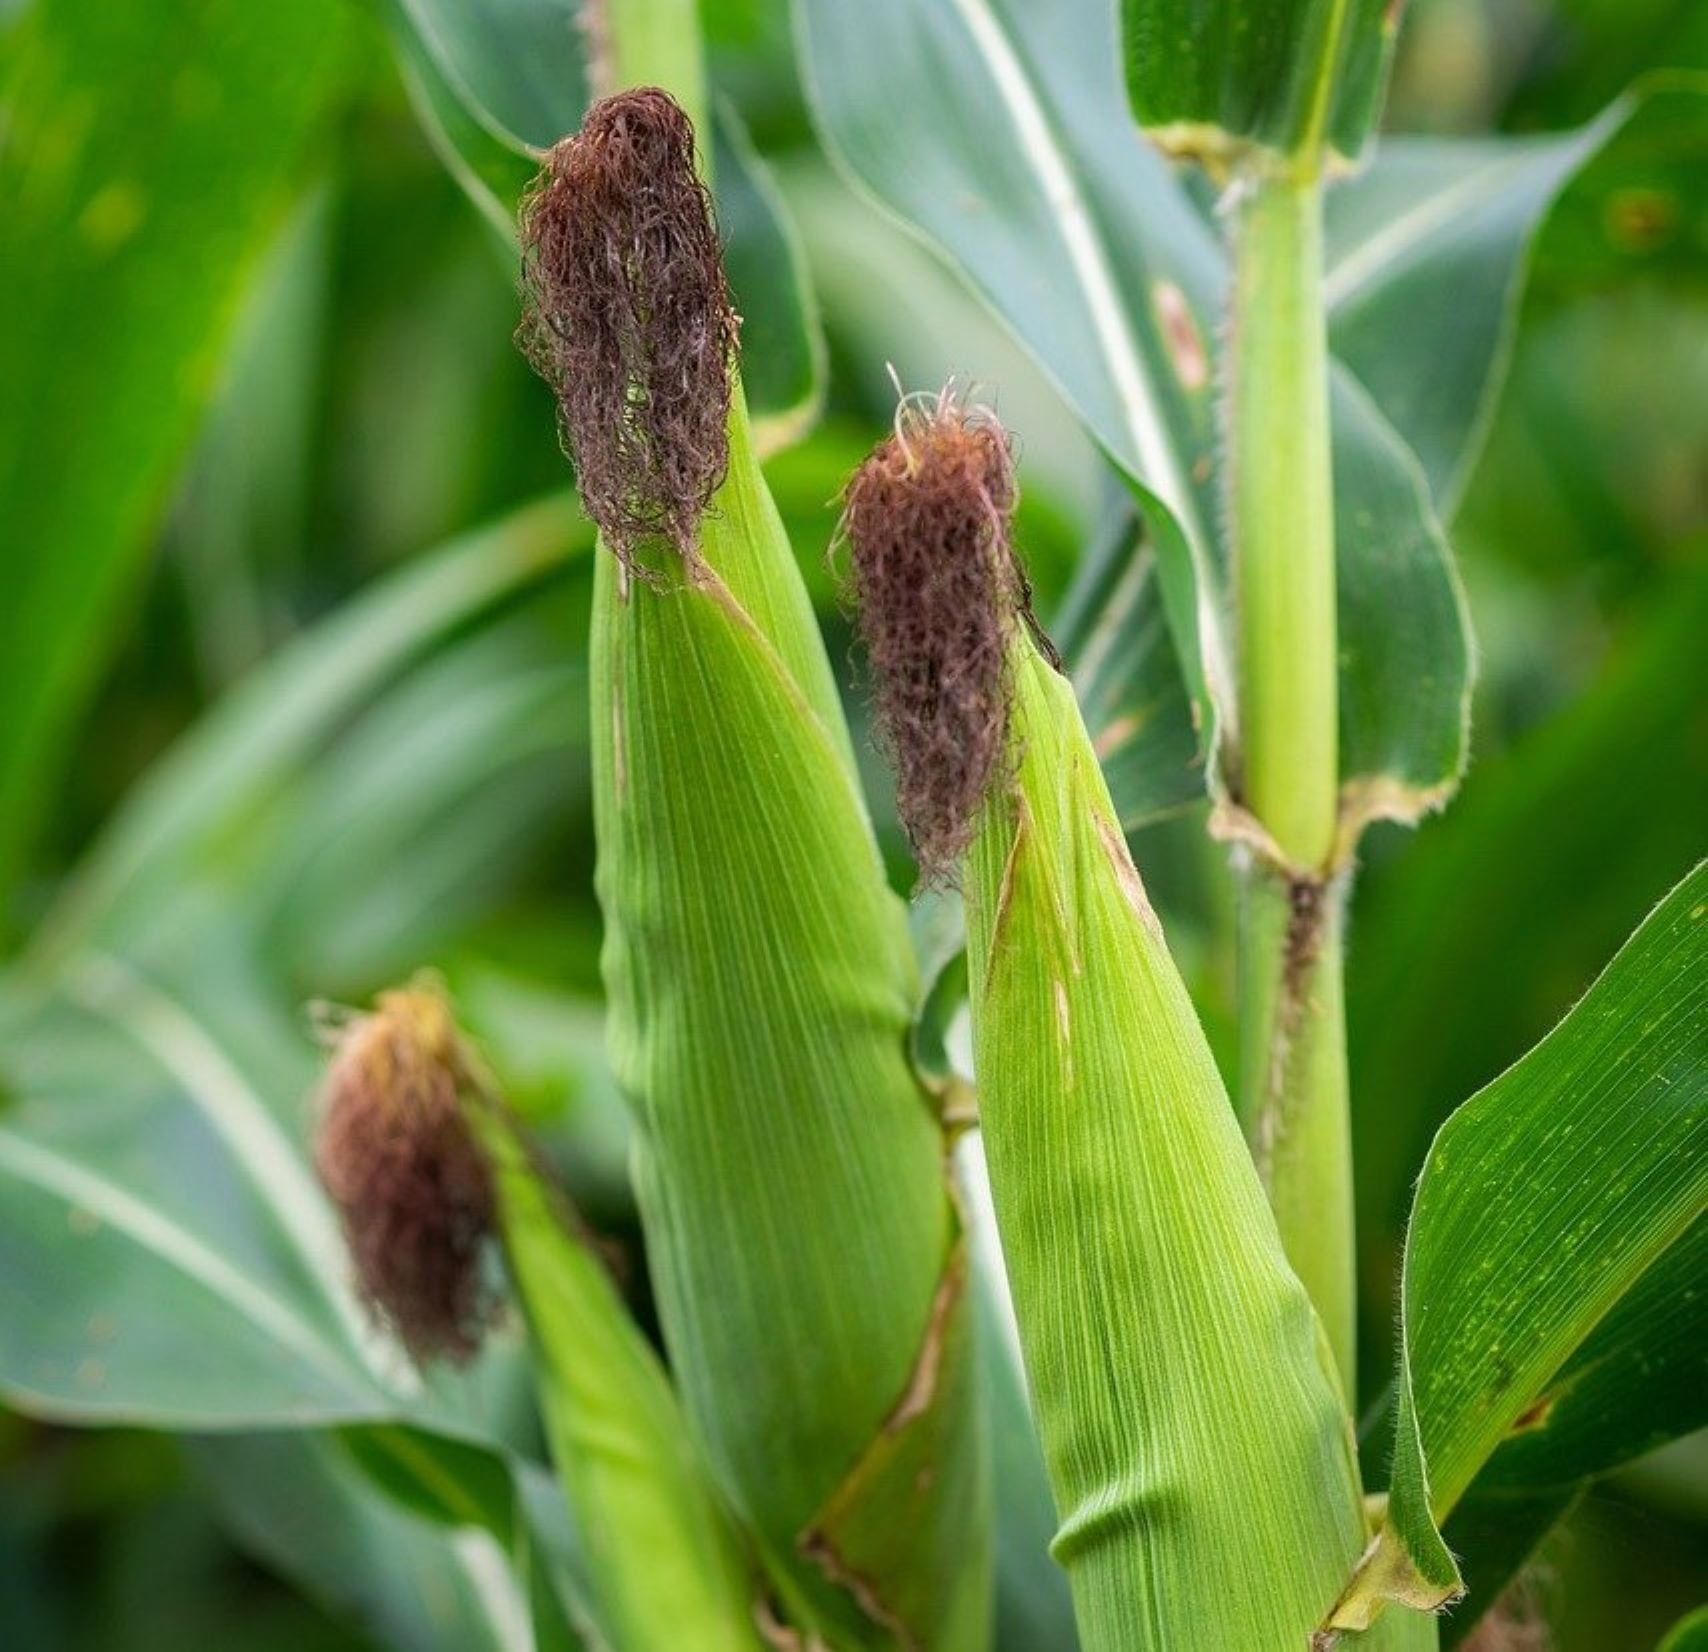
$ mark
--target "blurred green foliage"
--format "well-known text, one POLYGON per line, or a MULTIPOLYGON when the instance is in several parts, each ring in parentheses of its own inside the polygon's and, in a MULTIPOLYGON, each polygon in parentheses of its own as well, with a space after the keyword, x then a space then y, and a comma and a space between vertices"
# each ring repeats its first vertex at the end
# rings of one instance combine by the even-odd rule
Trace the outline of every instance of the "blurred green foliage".
MULTIPOLYGON (((328 0, 14 0, 0 15, 0 933, 22 951, 43 914, 74 915, 79 862, 172 751, 257 666, 390 570, 565 483, 548 401, 510 345, 515 309, 508 258, 421 133, 378 13, 328 0)), ((1697 155, 1660 146, 1656 174, 1624 180, 1612 216, 1554 215, 1535 253, 1508 380, 1453 535, 1480 642, 1472 765, 1456 804, 1414 833, 1380 830, 1368 842, 1350 950, 1348 1006, 1361 1185, 1363 1365, 1373 1387, 1391 1367, 1392 1275, 1411 1180, 1439 1120, 1543 1034, 1698 852, 1708 811, 1708 237, 1697 155)), ((597 1047, 597 930, 583 754, 586 582, 572 570, 523 587, 410 659, 383 703, 350 710, 195 851, 200 922, 260 947, 282 1005, 325 993, 355 1001, 420 962, 446 970, 532 1114, 577 1132, 577 1190, 622 1245, 636 1244, 597 1047), (456 768, 433 733, 451 714, 469 722, 456 768)), ((815 148, 803 111, 783 0, 707 0, 715 75, 778 170, 825 314, 831 373, 826 420, 770 472, 839 660, 848 652, 826 555, 840 480, 889 416, 888 361, 911 386, 960 373, 992 385, 1022 442, 1023 540, 1049 613, 1106 504, 1100 461, 1046 380, 953 280, 846 187, 815 148)), ((427 1634, 404 1619, 334 1617, 287 1585, 292 1556, 259 1536, 236 1463, 282 1474, 278 1447, 226 1459, 146 1433, 71 1434, 0 1413, 0 1636, 23 1652, 147 1652, 166 1645, 343 1648, 427 1634)), ((1413 0, 1401 39, 1389 124, 1397 130, 1538 132, 1578 124, 1651 69, 1708 69, 1708 6, 1681 0, 1413 0)), ((1690 1441, 1592 1494, 1548 1553, 1561 1652, 1649 1647, 1703 1593, 1708 1481, 1690 1441)), ((1228 1050, 1231 982, 1224 865, 1195 813, 1144 829, 1138 855, 1220 1052, 1228 1050)), ((329 1496, 335 1468, 297 1462, 300 1485, 329 1496)), ((892 820, 880 821, 899 880, 908 864, 892 820)), ((888 780, 861 752, 882 817, 888 780)))

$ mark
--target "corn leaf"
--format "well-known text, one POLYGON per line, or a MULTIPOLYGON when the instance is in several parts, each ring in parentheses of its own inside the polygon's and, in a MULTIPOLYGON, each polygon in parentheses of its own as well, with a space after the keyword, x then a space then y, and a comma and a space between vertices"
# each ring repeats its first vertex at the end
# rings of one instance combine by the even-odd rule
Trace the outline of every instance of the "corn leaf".
MULTIPOLYGON (((1205 754, 1234 739, 1226 548, 1219 538, 1213 343, 1226 300, 1227 264, 1219 238, 1159 156, 1136 138, 1120 86, 1108 14, 1088 0, 1044 12, 1006 0, 882 0, 857 12, 828 0, 796 0, 805 76, 820 131, 857 182, 958 267, 1057 383, 1138 495, 1157 559, 1157 582, 1205 754)), ((1470 656, 1463 613, 1441 528, 1415 460, 1369 396, 1343 374, 1335 382, 1337 566, 1341 597, 1342 782, 1351 829, 1372 816, 1412 819, 1450 792, 1461 766, 1470 656)), ((1137 736, 1119 748, 1129 774, 1177 773, 1178 720, 1155 721, 1161 752, 1141 762, 1137 736)), ((1141 817, 1154 799, 1117 794, 1122 816, 1141 817)), ((1203 770, 1213 797, 1225 789, 1213 756, 1203 770)))
MULTIPOLYGON (((1665 890, 1654 869, 1686 865, 1701 848, 1700 821, 1708 817, 1708 721, 1694 668, 1708 624, 1708 570, 1680 570, 1621 629, 1595 682, 1508 750, 1485 754, 1463 798, 1407 852, 1402 875, 1366 882, 1352 942, 1358 961, 1347 982, 1359 1164, 1359 1228, 1369 1244, 1368 1272, 1390 1278, 1417 1173, 1433 1137, 1456 1103, 1513 1062, 1550 1027, 1665 890), (1671 808, 1652 808, 1641 780, 1663 766, 1668 773, 1671 808), (1475 915, 1475 922, 1443 922, 1450 910, 1475 915), (1439 1036, 1450 1017, 1454 1036, 1439 1036)), ((1366 1322, 1383 1332, 1378 1380, 1387 1373, 1394 1302, 1385 1295, 1366 1302, 1366 1322)))
POLYGON ((1701 1652, 1708 1647, 1708 1607, 1699 1607, 1678 1621, 1667 1633, 1657 1647, 1656 1652, 1701 1652))
MULTIPOLYGON (((828 0, 795 0, 808 98, 826 143, 865 190, 957 267, 1061 387, 1110 456, 1140 489, 1174 646, 1194 709, 1203 778, 1214 796, 1220 780, 1210 753, 1229 712, 1226 555, 1218 540, 1211 348, 1224 302, 1225 260, 1218 240, 1159 161, 1134 144, 1102 10, 1086 0, 1044 13, 1003 0, 887 1, 855 11, 828 0)), ((1549 232, 1549 267, 1606 244, 1608 210, 1659 181, 1662 200, 1687 200, 1677 180, 1699 150, 1695 83, 1675 76, 1641 90, 1579 133, 1514 143, 1385 142, 1368 172, 1327 192, 1327 285, 1336 373, 1334 403, 1344 804, 1351 830, 1370 815, 1409 818, 1444 801, 1461 767, 1470 648, 1442 526, 1476 455, 1506 356, 1526 250, 1540 217, 1558 199, 1563 246, 1549 232)), ((1122 817, 1138 820, 1177 793, 1180 721, 1160 718, 1120 740, 1088 700, 1095 734, 1113 744, 1112 782, 1122 817)), ((1151 671, 1148 604, 1107 659, 1133 651, 1136 681, 1151 671)), ((1685 212, 1658 251, 1679 257, 1685 212)), ((1110 600, 1126 601, 1132 587, 1113 580, 1110 600)))
MULTIPOLYGON (((306 1093, 314 1070, 308 1047, 278 1072, 281 1088, 264 1099, 175 997, 112 959, 83 964, 60 991, 14 981, 0 1000, 9 1104, 0 1120, 0 1172, 6 1180, 0 1243, 6 1262, 0 1296, 9 1333, 0 1356, 0 1383, 18 1408, 67 1420, 140 1422, 166 1427, 277 1426, 389 1416, 413 1379, 373 1341, 345 1280, 337 1228, 277 1106, 306 1093)), ((276 1023, 269 1030, 277 1054, 295 1043, 276 1023)))
POLYGON ((241 869, 233 842, 357 713, 454 631, 543 582, 570 557, 591 547, 591 531, 565 495, 523 508, 412 563, 289 644, 218 703, 151 773, 86 855, 34 938, 34 959, 45 964, 77 947, 103 945, 147 927, 184 884, 217 869, 241 869))
MULTIPOLYGON (((1509 1435, 1518 1448, 1581 1462, 1582 1433, 1607 1438, 1609 1403, 1626 1415, 1646 1402, 1641 1387, 1612 1392, 1596 1376, 1601 1360, 1640 1369, 1633 1339, 1668 1335, 1656 1304, 1688 1317, 1695 1309, 1678 1301, 1676 1265, 1699 1252, 1701 1214, 1708 1207, 1708 862, 1662 902, 1555 1032, 1447 1121, 1425 1161, 1405 1251, 1397 1446, 1385 1526, 1334 1620, 1347 1628, 1367 1624, 1388 1597, 1434 1606, 1462 1586, 1439 1526, 1509 1435), (1519 1448, 1524 1432, 1547 1435, 1559 1406, 1562 1442, 1519 1448)), ((1679 1402, 1700 1417, 1700 1388, 1679 1402)))
POLYGON ((722 1491, 757 1536, 784 1603, 837 1645, 977 1647, 988 1630, 987 1497, 961 1240, 945 1177, 943 1131, 905 1056, 916 988, 901 909, 883 878, 829 664, 788 544, 756 466, 738 405, 729 475, 702 524, 699 566, 620 586, 614 557, 599 557, 592 659, 595 794, 612 1065, 634 1108, 636 1184, 672 1370, 722 1491))
POLYGON ((1134 511, 1128 505, 1111 513, 1084 557, 1050 634, 1069 666, 1079 704, 1125 829, 1130 831, 1198 801, 1204 796, 1203 759, 1191 704, 1159 594, 1157 558, 1134 511))
MULTIPOLYGON (((581 0, 392 0, 393 40, 418 113, 448 168, 513 249, 517 205, 542 153, 579 126, 590 98, 581 0)), ((761 447, 779 446, 810 428, 822 400, 825 367, 821 327, 798 240, 783 202, 730 103, 713 100, 714 184, 731 290, 744 323, 746 387, 761 447)))
MULTIPOLYGON (((341 1428, 328 1437, 299 1433, 266 1442, 288 1462, 317 1452, 324 1437, 336 1442, 361 1471, 367 1486, 352 1486, 352 1495, 371 1504, 373 1490, 420 1522, 444 1532, 445 1561, 470 1575, 486 1615, 504 1642, 514 1641, 534 1652, 574 1652, 601 1644, 589 1603, 594 1599, 584 1533, 571 1525, 560 1488, 544 1468, 506 1457, 487 1448, 408 1425, 382 1424, 341 1428)), ((326 1560, 310 1545, 288 1564, 318 1594, 328 1585, 326 1560)), ((238 1460, 257 1448, 255 1436, 236 1437, 238 1460)), ((204 1439, 197 1448, 203 1461, 219 1452, 221 1442, 204 1439)))
POLYGON ((369 1631, 380 1644, 408 1652, 427 1646, 452 1645, 475 1652, 577 1652, 595 1644, 577 1629, 566 1606, 551 1597, 553 1571, 574 1572, 573 1537, 551 1513, 562 1500, 536 1469, 507 1484, 495 1458, 453 1450, 435 1436, 390 1428, 333 1434, 305 1430, 195 1438, 187 1443, 190 1459, 229 1532, 251 1554, 369 1631), (490 1484, 490 1498, 471 1511, 451 1476, 472 1472, 475 1485, 490 1484))
POLYGON ((1343 160, 1356 159, 1379 114, 1400 11, 1386 0, 1284 0, 1254 8, 1234 0, 1122 0, 1121 19, 1127 86, 1139 124, 1170 153, 1199 158, 1218 168, 1254 164, 1253 149, 1287 154, 1326 147, 1343 160))
POLYGON ((175 6, 110 6, 99 0, 52 0, 26 9, 6 23, 5 134, 0 143, 0 414, 0 523, 4 523, 8 591, 0 621, 0 654, 8 663, 8 688, 0 707, 0 898, 4 898, 60 762, 60 747, 105 658, 113 620, 168 499, 172 478, 210 394, 248 276, 288 208, 297 176, 337 86, 344 16, 329 0, 276 9, 223 0, 175 6))
MULTIPOLYGON (((259 669, 190 733, 114 820, 43 945, 1 980, 0 1244, 7 1337, 0 1346, 0 1388, 13 1408, 53 1419, 208 1430, 301 1429, 360 1422, 469 1441, 497 1486, 525 1472, 503 1449, 515 1441, 518 1346, 504 1337, 469 1375, 420 1382, 351 1298, 341 1240, 300 1147, 320 1062, 283 973, 312 959, 270 915, 303 880, 262 850, 285 834, 306 863, 324 866, 359 829, 322 795, 345 755, 420 710, 424 684, 470 690, 469 664, 500 685, 493 645, 537 673, 513 631, 524 612, 490 623, 505 601, 549 592, 571 546, 591 541, 565 501, 552 501, 400 570, 259 669)), ((283 1458, 275 1563, 300 1576, 325 1563, 317 1592, 360 1601, 407 1646, 423 1644, 414 1619, 440 1623, 456 1644, 524 1646, 531 1592, 542 1647, 567 1611, 561 1565, 540 1569, 480 1498, 453 1535, 417 1541, 314 1448, 274 1445, 283 1458), (373 1555, 372 1587, 340 1566, 312 1527, 321 1519, 373 1555), (405 1579, 436 1566, 438 1582, 414 1585, 421 1613, 399 1603, 405 1579)), ((434 765, 388 775, 383 811, 404 842, 431 843, 444 790, 490 781, 514 718, 533 723, 538 700, 501 692, 490 706, 476 693, 466 716, 439 721, 434 765)), ((404 854, 371 887, 408 885, 423 865, 404 854)), ((261 1517, 227 1509, 250 1532, 261 1517)))
POLYGON ((1620 230, 1639 200, 1654 201, 1662 223, 1688 199, 1686 179, 1708 163, 1708 97, 1700 80, 1655 76, 1579 130, 1543 137, 1484 139, 1387 138, 1365 171, 1328 191, 1325 201, 1325 295, 1329 305, 1331 348, 1375 400, 1423 465, 1438 511, 1451 516, 1474 464, 1510 351, 1530 248, 1545 217, 1550 222, 1540 253, 1549 269, 1581 268, 1589 258, 1617 256, 1616 279, 1647 272, 1682 232, 1620 230))

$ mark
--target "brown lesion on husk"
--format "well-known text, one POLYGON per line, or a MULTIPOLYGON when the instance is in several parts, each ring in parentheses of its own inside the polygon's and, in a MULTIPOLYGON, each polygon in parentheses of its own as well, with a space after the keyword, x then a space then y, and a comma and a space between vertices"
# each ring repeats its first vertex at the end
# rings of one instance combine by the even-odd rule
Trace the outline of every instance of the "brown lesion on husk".
POLYGON ((481 1256, 496 1223, 496 1196, 491 1171, 463 1116, 464 1096, 474 1082, 444 1000, 427 988, 382 993, 373 1012, 353 1019, 340 1037, 323 1089, 314 1152, 316 1171, 338 1210, 361 1297, 378 1319, 396 1332, 417 1362, 439 1357, 464 1362, 474 1354, 498 1304, 481 1279, 481 1256))
POLYGON ((754 1602, 754 1621, 762 1641, 775 1652, 831 1652, 828 1643, 814 1631, 798 1631, 785 1621, 776 1603, 767 1597, 761 1596, 754 1602))
POLYGON ((590 108, 580 130, 551 149, 520 214, 524 311, 517 342, 556 395, 562 443, 576 464, 582 503, 627 572, 652 577, 636 558, 645 541, 662 540, 690 563, 696 554, 699 522, 729 468, 728 426, 739 325, 728 291, 709 193, 696 170, 694 126, 677 102, 657 87, 641 87, 601 99, 590 108))
POLYGON ((971 839, 978 807, 1004 771, 1012 697, 1009 650, 1017 622, 1026 625, 1053 666, 1060 662, 1032 614, 1031 590, 1012 544, 1012 517, 1018 497, 1009 439, 989 409, 965 404, 950 387, 934 397, 904 397, 893 434, 875 449, 848 483, 838 541, 851 549, 848 589, 869 662, 880 743, 896 774, 897 805, 925 884, 950 881, 971 839))

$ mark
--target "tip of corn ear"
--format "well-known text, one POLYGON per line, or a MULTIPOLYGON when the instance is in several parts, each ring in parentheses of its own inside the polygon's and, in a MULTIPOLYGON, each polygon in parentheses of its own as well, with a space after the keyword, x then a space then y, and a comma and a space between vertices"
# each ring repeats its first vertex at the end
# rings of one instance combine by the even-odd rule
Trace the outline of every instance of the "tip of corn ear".
POLYGON ((893 434, 873 451, 846 486, 840 537, 849 549, 849 587, 859 632, 869 658, 880 742, 896 773, 897 806, 926 883, 949 878, 972 837, 975 814, 1005 763, 1011 695, 1009 647, 1019 618, 1031 626, 1030 591, 1012 546, 1012 514, 1018 498, 1009 439, 991 411, 966 405, 951 386, 935 397, 904 397, 893 434))
POLYGON ((468 1127, 461 1098, 469 1082, 449 1008, 441 995, 426 987, 383 993, 372 1013, 355 1018, 341 1033, 325 1082, 315 1142, 315 1169, 338 1210, 361 1296, 379 1319, 396 1331, 414 1358, 466 1360, 476 1351, 495 1304, 482 1281, 482 1250, 495 1222, 495 1194, 490 1170, 468 1127))
POLYGON ((595 101, 577 133, 560 141, 549 154, 521 212, 524 312, 517 342, 556 395, 564 447, 576 463, 583 504, 615 554, 631 569, 639 541, 662 536, 684 557, 693 553, 700 519, 730 462, 727 427, 739 323, 728 293, 710 197, 695 168, 695 133, 689 117, 665 91, 644 86, 595 101))

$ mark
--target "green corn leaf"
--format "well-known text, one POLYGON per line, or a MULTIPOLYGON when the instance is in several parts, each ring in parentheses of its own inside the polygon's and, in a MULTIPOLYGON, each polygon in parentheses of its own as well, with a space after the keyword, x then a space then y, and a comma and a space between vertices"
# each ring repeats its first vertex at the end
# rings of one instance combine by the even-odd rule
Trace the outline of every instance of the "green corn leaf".
MULTIPOLYGON (((418 113, 448 168, 513 249, 517 205, 544 151, 580 125, 590 99, 581 0, 392 0, 395 46, 418 113)), ((825 369, 822 331, 799 243, 785 206, 732 105, 713 99, 714 176, 720 226, 727 244, 726 268, 737 309, 744 319, 746 385, 757 438, 765 450, 786 444, 811 427, 822 401, 825 369)), ((680 39, 695 39, 692 5, 672 21, 680 39)))
POLYGON ((1157 556, 1130 506, 1111 513, 1083 560, 1050 634, 1070 667, 1077 697, 1125 830, 1131 831, 1199 801, 1205 790, 1202 754, 1191 703, 1160 598, 1157 556))
MULTIPOLYGON (((1444 1631, 1444 1644, 1452 1645, 1469 1633, 1558 1522, 1578 1503, 1597 1477, 1656 1447, 1708 1425, 1708 1296, 1701 1284, 1708 1261, 1708 1221, 1699 1218, 1689 1233, 1653 1265, 1562 1366, 1550 1383, 1544 1416, 1509 1433, 1489 1458, 1441 1528, 1465 1585, 1468 1605, 1453 1613, 1444 1631)), ((1365 1439, 1385 1449, 1395 1433, 1392 1389, 1382 1410, 1365 1430, 1365 1439)))
MULTIPOLYGON (((1679 569, 1623 627, 1594 683, 1508 751, 1487 754, 1477 766, 1477 780, 1441 821, 1407 850, 1402 875, 1366 881, 1352 943, 1358 962, 1347 983, 1359 1163, 1358 1221, 1372 1269, 1388 1279, 1415 1179, 1433 1136, 1456 1102, 1512 1062, 1550 1026, 1663 891, 1656 869, 1685 865, 1701 847, 1700 821, 1708 816, 1708 721, 1693 669, 1708 622, 1708 572, 1679 569), (1642 777, 1667 771, 1671 808, 1653 808, 1642 777), (1474 921, 1445 922, 1446 911, 1474 915, 1474 921), (1450 1017, 1454 1037, 1439 1036, 1450 1017)), ((1383 1332, 1378 1379, 1387 1373, 1394 1303, 1386 1295, 1366 1303, 1366 1321, 1383 1332)))
POLYGON ((684 1401, 722 1490, 759 1539, 785 1605, 839 1645, 979 1647, 989 1627, 986 1480, 961 1239, 945 1176, 943 1131, 905 1056, 916 988, 901 907, 885 885, 831 671, 784 533, 757 469, 738 399, 728 477, 702 524, 699 566, 621 585, 614 557, 598 559, 592 662, 596 816, 613 1068, 634 1106, 636 1184, 667 1343, 684 1401))
MULTIPOLYGON (((11 1405, 61 1419, 188 1428, 291 1426, 392 1416, 420 1389, 397 1355, 371 1339, 345 1279, 337 1227, 279 1109, 281 1089, 264 1097, 175 995, 112 958, 83 962, 58 992, 14 981, 0 998, 8 1106, 0 1117, 0 1253, 5 1259, 0 1311, 9 1330, 0 1354, 0 1379, 11 1405)), ((275 1023, 269 1041, 278 1052, 299 1051, 277 1074, 292 1101, 307 1093, 314 1065, 308 1047, 275 1023)))
POLYGON ((1325 286, 1332 350, 1369 392, 1423 465, 1439 511, 1453 513, 1475 460, 1510 350, 1529 249, 1544 218, 1550 223, 1541 248, 1547 270, 1566 270, 1617 252, 1624 262, 1618 277, 1641 272, 1690 233, 1682 223, 1690 169, 1708 164, 1708 98, 1700 80, 1655 76, 1580 130, 1536 138, 1383 140, 1370 167, 1325 196, 1325 286), (1671 227, 1650 247, 1622 247, 1614 239, 1622 205, 1627 218, 1645 204, 1671 227))
MULTIPOLYGON (((309 1457, 327 1437, 337 1442, 361 1470, 368 1487, 352 1487, 353 1499, 371 1503, 370 1488, 419 1521, 445 1531, 443 1563, 463 1570, 477 1586, 480 1602, 502 1638, 537 1652, 576 1652, 601 1644, 591 1607, 593 1596, 583 1535, 569 1524, 561 1491, 543 1468, 505 1457, 484 1447, 406 1425, 384 1424, 341 1428, 329 1436, 299 1435, 266 1442, 287 1463, 309 1457)), ((311 1544, 293 1554, 287 1566, 319 1594, 331 1584, 326 1561, 311 1544)), ((254 1436, 236 1438, 238 1460, 257 1449, 254 1436)), ((203 1440, 199 1455, 218 1454, 218 1444, 203 1440)))
MULTIPOLYGON (((1135 138, 1114 65, 1111 19, 1090 0, 1042 11, 1007 0, 883 0, 855 11, 828 0, 796 0, 805 77, 821 133, 862 187, 954 263, 1053 377, 1137 493, 1156 552, 1157 582, 1205 754, 1233 741, 1227 550, 1216 532, 1219 490, 1212 351, 1228 288, 1226 258, 1217 236, 1161 159, 1135 138)), ((1343 727, 1341 772, 1347 838, 1369 817, 1412 819, 1450 793, 1462 764, 1470 656, 1462 606, 1440 526, 1417 464, 1378 407, 1349 376, 1336 374, 1333 403, 1343 727)), ((1121 746, 1121 775, 1178 774, 1179 720, 1157 719, 1155 763, 1134 740, 1121 746)), ((1116 795, 1122 816, 1142 817, 1155 798, 1141 789, 1116 795)), ((1202 769, 1212 797, 1225 790, 1214 759, 1202 769)))
POLYGON ((496 1460, 480 1453, 479 1466, 435 1436, 388 1428, 331 1433, 310 1431, 202 1436, 186 1443, 190 1458, 225 1527, 243 1548, 398 1652, 443 1645, 476 1652, 579 1652, 590 1646, 555 1593, 554 1571, 574 1570, 563 1550, 572 1541, 567 1531, 545 1531, 561 1498, 536 1469, 522 1472, 512 1487, 491 1479, 491 1507, 481 1506, 474 1521, 447 1477, 474 1472, 477 1483, 487 1483, 496 1460))
POLYGON ((531 505, 416 560, 295 639, 217 704, 150 774, 72 875, 58 903, 33 938, 34 958, 45 965, 78 947, 109 944, 148 928, 189 882, 233 861, 232 843, 363 707, 457 629, 544 583, 567 559, 592 547, 592 532, 568 496, 559 496, 531 505))
MULTIPOLYGON (((257 825, 269 848, 246 880, 252 917, 267 955, 325 994, 362 994, 377 980, 406 978, 424 958, 437 958, 445 938, 503 899, 530 850, 586 812, 585 739, 587 720, 585 671, 562 663, 560 619, 585 624, 586 600, 556 605, 569 581, 548 581, 519 612, 494 622, 418 666, 363 714, 257 825)), ((584 600, 592 580, 576 581, 584 600)))
POLYGON ((1460 1109, 1438 1134, 1420 1180, 1407 1242, 1402 1291, 1402 1351, 1396 1455, 1385 1526, 1334 1617, 1346 1628, 1367 1624, 1389 1597, 1429 1606, 1454 1597, 1462 1582, 1438 1527, 1507 1437, 1548 1430, 1556 1402, 1569 1435, 1583 1427, 1571 1378, 1585 1384, 1592 1416, 1605 1396, 1595 1379, 1596 1353, 1620 1355, 1634 1333, 1659 1335, 1646 1276, 1661 1268, 1674 1283, 1671 1253, 1698 1246, 1708 1182, 1708 867, 1705 862, 1663 901, 1570 1014, 1536 1049, 1460 1109))
POLYGON ((1324 149, 1343 162, 1356 159, 1378 118, 1400 12, 1389 0, 1282 0, 1256 7, 1231 0, 1122 0, 1120 11, 1127 87, 1138 122, 1167 153, 1199 159, 1218 171, 1280 165, 1282 157, 1298 156, 1315 168, 1324 149))
MULTIPOLYGON (((1349 1427, 1319 1325, 1282 1249, 1211 1054, 1139 881, 1069 687, 1022 637, 1013 646, 1015 779, 988 798, 965 868, 972 1015, 983 1136, 1033 1400, 1062 1524, 1053 1548, 1070 1575, 1083 1645, 1099 1650, 1214 1646, 1227 1652, 1305 1645, 1365 1540, 1349 1427)), ((1397 1619, 1396 1646, 1413 1630, 1397 1619)))
POLYGON ((1545 1416, 1509 1435, 1477 1476, 1474 1489, 1556 1488, 1598 1475, 1659 1446, 1708 1425, 1708 1241, 1708 1219, 1701 1218, 1640 1279, 1561 1366, 1547 1388, 1545 1416))
POLYGON ((1701 1652, 1708 1647, 1708 1605, 1691 1611, 1669 1630, 1657 1647, 1656 1652, 1701 1652))
MULTIPOLYGON (((437 156, 494 232, 499 249, 507 259, 515 258, 515 208, 538 169, 533 152, 480 117, 477 107, 450 80, 420 27, 412 25, 410 14, 400 6, 393 10, 391 36, 399 71, 417 118, 437 156)), ((578 61, 572 85, 581 85, 584 74, 578 61)))
POLYGON ((60 747, 104 660, 117 611, 168 500, 172 478, 210 394, 250 271, 287 213, 297 175, 338 83, 344 14, 327 0, 274 9, 225 0, 178 6, 110 6, 99 0, 54 0, 29 8, 6 29, 5 137, 0 146, 0 417, 0 515, 6 542, 7 594, 0 620, 0 654, 8 663, 8 689, 0 708, 0 899, 5 897, 61 761, 60 747))

